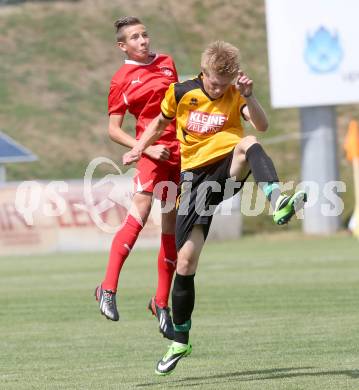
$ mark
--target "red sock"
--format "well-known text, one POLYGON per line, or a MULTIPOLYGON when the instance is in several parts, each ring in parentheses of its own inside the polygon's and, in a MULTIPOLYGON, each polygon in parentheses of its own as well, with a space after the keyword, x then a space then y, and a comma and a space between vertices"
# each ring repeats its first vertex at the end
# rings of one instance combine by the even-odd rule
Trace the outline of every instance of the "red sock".
POLYGON ((123 225, 116 234, 112 242, 109 260, 107 267, 105 279, 102 283, 102 288, 106 290, 110 290, 116 293, 120 271, 123 265, 137 239, 137 238, 143 227, 133 216, 129 214, 126 219, 123 225))
POLYGON ((158 257, 158 284, 156 294, 156 304, 162 308, 168 306, 168 299, 171 287, 172 280, 174 272, 176 268, 177 256, 175 241, 175 236, 172 234, 162 234, 161 239, 161 246, 158 257))

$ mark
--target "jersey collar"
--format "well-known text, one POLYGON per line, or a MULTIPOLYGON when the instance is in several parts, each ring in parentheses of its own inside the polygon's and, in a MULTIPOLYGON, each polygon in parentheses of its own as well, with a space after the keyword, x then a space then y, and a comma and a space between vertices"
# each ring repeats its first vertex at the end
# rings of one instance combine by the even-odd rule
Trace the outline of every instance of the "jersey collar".
POLYGON ((151 62, 147 63, 143 63, 131 60, 126 59, 125 62, 125 64, 135 65, 142 66, 146 66, 150 65, 158 58, 158 54, 156 53, 150 53, 150 56, 153 56, 153 58, 151 62))

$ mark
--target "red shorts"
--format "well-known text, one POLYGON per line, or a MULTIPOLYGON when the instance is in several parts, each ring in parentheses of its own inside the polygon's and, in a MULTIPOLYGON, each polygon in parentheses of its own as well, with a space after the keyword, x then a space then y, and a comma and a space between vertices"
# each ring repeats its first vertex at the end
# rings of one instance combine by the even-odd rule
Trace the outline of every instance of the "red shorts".
POLYGON ((177 194, 177 189, 180 176, 180 165, 181 164, 167 161, 157 161, 143 155, 136 165, 137 172, 134 178, 134 192, 149 192, 154 194, 155 198, 165 201, 166 200, 173 202, 175 202, 177 194))

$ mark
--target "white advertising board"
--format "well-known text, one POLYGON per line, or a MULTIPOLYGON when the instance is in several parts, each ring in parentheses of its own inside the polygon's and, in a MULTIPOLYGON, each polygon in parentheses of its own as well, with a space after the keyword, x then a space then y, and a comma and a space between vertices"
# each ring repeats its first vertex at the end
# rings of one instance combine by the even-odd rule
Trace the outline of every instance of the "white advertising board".
MULTIPOLYGON (((127 214, 131 200, 133 185, 131 177, 121 177, 103 184, 97 181, 91 189, 91 196, 93 203, 87 204, 84 194, 84 181, 50 182, 27 182, 30 184, 20 187, 25 183, 10 183, 5 186, 0 186, 0 255, 14 255, 48 253, 59 251, 63 252, 86 251, 109 251, 114 234, 122 224, 127 214)), ((157 201, 135 247, 151 247, 158 246, 160 241, 160 206, 157 201)))
MULTIPOLYGON (((109 175, 109 179, 101 180, 94 180, 90 189, 80 180, 45 182, 47 181, 15 183, 8 183, 0 187, 0 256, 5 255, 43 254, 55 252, 100 251, 109 251, 113 237, 126 218, 133 194, 133 182, 132 177, 109 175)), ((237 198, 229 200, 227 206, 223 203, 224 212, 215 214, 208 239, 217 240, 238 238, 241 233, 241 217, 237 198)), ((136 243, 135 248, 159 247, 161 230, 161 213, 160 202, 155 199, 149 218, 136 243)))
POLYGON ((359 102, 359 24, 358 20, 359 10, 359 0, 266 0, 266 7, 267 29, 270 76, 271 103, 276 108, 314 106, 324 106, 359 102))

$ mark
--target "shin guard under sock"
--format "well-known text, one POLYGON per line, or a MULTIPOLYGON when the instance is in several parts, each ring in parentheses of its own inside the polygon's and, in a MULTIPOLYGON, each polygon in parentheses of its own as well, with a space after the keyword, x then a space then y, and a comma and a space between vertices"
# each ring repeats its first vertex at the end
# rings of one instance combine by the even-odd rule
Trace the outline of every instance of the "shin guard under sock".
POLYGON ((180 275, 177 273, 174 280, 174 284, 172 292, 172 302, 173 318, 175 333, 174 341, 185 344, 188 344, 189 336, 189 331, 191 327, 191 316, 193 311, 195 300, 194 274, 192 275, 180 275))
POLYGON ((161 245, 158 257, 158 281, 155 300, 157 305, 162 308, 168 307, 168 299, 171 287, 173 275, 176 268, 177 254, 175 242, 175 238, 174 234, 161 234, 161 245))
POLYGON ((112 244, 105 278, 102 284, 102 288, 105 290, 117 291, 118 280, 121 269, 125 261, 133 247, 137 239, 139 234, 143 227, 132 215, 128 215, 122 227, 116 234, 112 242, 112 244))
POLYGON ((275 208, 275 204, 281 193, 280 188, 278 183, 279 181, 272 159, 267 155, 262 147, 259 143, 255 143, 247 150, 246 155, 246 159, 250 166, 255 181, 265 194, 267 198, 271 203, 273 209, 275 208))

